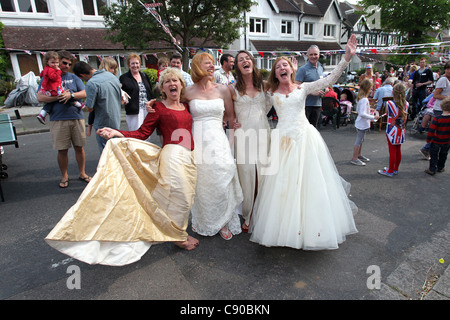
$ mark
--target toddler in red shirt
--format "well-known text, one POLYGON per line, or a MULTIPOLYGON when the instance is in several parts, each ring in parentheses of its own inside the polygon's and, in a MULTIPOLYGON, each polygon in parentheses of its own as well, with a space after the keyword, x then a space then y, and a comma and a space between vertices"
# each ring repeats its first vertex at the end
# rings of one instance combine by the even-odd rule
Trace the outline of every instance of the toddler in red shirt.
MULTIPOLYGON (((62 85, 61 75, 62 73, 59 67, 59 56, 57 52, 53 51, 48 51, 44 56, 44 61, 45 66, 43 70, 40 74, 41 79, 40 92, 47 96, 57 96, 64 92, 64 89, 62 85)), ((37 118, 42 124, 45 124, 46 116, 51 110, 50 104, 47 104, 41 111, 37 118)), ((73 101, 73 105, 81 110, 85 105, 77 101, 73 101)))

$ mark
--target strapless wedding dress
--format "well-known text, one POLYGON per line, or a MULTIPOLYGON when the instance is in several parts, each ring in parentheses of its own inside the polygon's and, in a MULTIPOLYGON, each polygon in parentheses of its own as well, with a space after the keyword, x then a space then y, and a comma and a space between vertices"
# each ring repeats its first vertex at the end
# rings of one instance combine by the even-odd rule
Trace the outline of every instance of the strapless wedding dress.
POLYGON ((189 102, 190 110, 193 120, 194 157, 197 168, 197 180, 196 193, 191 211, 192 215, 192 228, 196 233, 206 236, 212 236, 218 233, 222 227, 227 227, 235 235, 241 233, 240 221, 237 209, 242 202, 243 198, 242 190, 239 183, 236 166, 232 155, 229 141, 222 126, 224 110, 224 103, 223 99, 202 100, 194 99, 189 102))

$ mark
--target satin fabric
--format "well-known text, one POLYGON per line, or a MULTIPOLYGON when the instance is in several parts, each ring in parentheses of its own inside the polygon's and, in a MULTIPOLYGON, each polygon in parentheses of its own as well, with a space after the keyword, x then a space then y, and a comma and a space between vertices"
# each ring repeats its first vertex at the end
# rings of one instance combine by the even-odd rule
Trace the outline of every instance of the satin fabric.
POLYGON ((84 190, 77 201, 66 213, 45 239, 48 244, 58 250, 81 261, 91 264, 125 265, 139 260, 152 244, 170 241, 184 241, 188 238, 186 232, 189 214, 195 194, 196 176, 196 168, 193 158, 193 152, 179 145, 169 144, 161 148, 148 142, 129 138, 109 140, 100 158, 96 173, 84 190))

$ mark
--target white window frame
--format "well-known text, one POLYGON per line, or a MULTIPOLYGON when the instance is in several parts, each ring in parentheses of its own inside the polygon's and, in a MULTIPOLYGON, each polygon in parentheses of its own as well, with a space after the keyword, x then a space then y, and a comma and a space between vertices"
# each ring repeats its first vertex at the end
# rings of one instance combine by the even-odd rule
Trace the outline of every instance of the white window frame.
MULTIPOLYGON (((94 14, 95 15, 87 15, 84 13, 83 0, 80 0, 81 4, 81 8, 83 15, 84 18, 102 18, 103 20, 103 15, 100 15, 98 11, 99 11, 97 5, 97 0, 89 0, 93 2, 94 14)), ((106 0, 106 6, 110 8, 111 2, 110 0, 106 0)))
POLYGON ((269 22, 268 24, 268 20, 269 19, 252 17, 248 20, 250 21, 249 26, 249 32, 253 34, 264 34, 264 35, 268 34, 268 28, 269 22), (257 26, 260 26, 261 30, 262 31, 255 31, 257 30, 257 26), (253 27, 253 31, 251 31, 252 29, 253 27))
POLYGON ((293 28, 294 24, 292 20, 281 20, 281 25, 280 32, 281 30, 281 35, 289 36, 293 35, 293 28), (290 32, 288 32, 288 29, 290 29, 290 32), (285 29, 284 33, 283 30, 283 29, 285 29))
POLYGON ((305 22, 304 25, 304 29, 303 34, 306 36, 314 36, 314 23, 310 22, 305 22))
POLYGON ((341 58, 341 54, 336 54, 332 53, 334 54, 326 55, 325 58, 327 66, 334 66, 338 64, 340 62, 341 58))
POLYGON ((336 36, 336 26, 331 24, 325 24, 324 27, 324 32, 323 36, 326 37, 331 38, 335 38, 336 36))
POLYGON ((36 7, 35 0, 30 0, 31 8, 32 8, 32 12, 24 12, 20 11, 19 6, 18 0, 12 0, 12 1, 14 5, 15 11, 3 11, 3 10, 0 5, 0 13, 5 14, 3 15, 11 14, 15 14, 15 15, 19 14, 38 15, 49 15, 50 13, 50 5, 49 0, 47 0, 47 6, 48 12, 37 12, 36 7))

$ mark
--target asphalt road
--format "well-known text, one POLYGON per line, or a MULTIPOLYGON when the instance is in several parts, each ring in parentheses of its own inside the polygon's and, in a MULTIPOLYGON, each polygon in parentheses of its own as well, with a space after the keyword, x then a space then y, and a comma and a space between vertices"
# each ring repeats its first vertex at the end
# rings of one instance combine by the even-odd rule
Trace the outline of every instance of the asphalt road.
MULTIPOLYGON (((355 134, 353 126, 342 127, 335 131, 328 126, 321 130, 341 176, 352 184, 350 197, 360 209, 355 219, 359 233, 349 236, 339 249, 326 251, 306 251, 287 248, 268 248, 249 242, 249 234, 241 234, 226 242, 219 235, 212 237, 196 237, 201 241, 199 247, 190 252, 182 250, 169 243, 155 245, 137 262, 124 267, 93 266, 71 259, 48 246, 43 239, 78 198, 85 185, 78 177, 73 151, 70 152, 70 187, 60 190, 58 183, 60 176, 49 132, 19 136, 20 147, 6 146, 3 160, 8 166, 8 178, 1 181, 5 199, 0 205, 0 299, 15 300, 147 300, 182 300, 170 312, 180 314, 187 301, 199 301, 244 300, 253 304, 281 300, 401 300, 410 299, 449 300, 450 275, 447 269, 450 259, 450 220, 447 195, 450 188, 450 165, 446 172, 430 176, 423 172, 428 164, 417 151, 424 143, 424 136, 408 136, 402 148, 403 157, 399 175, 392 178, 381 176, 376 172, 388 164, 388 151, 385 134, 374 131, 367 135, 363 147, 364 154, 372 160, 364 168, 350 164, 355 134)), ((94 175, 99 155, 94 137, 89 137, 86 149, 86 173, 94 175)))

